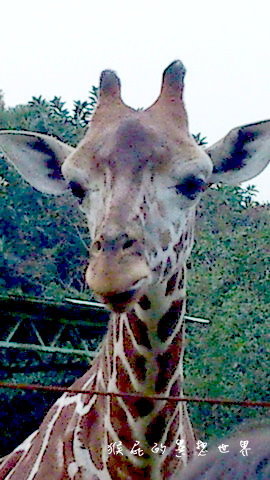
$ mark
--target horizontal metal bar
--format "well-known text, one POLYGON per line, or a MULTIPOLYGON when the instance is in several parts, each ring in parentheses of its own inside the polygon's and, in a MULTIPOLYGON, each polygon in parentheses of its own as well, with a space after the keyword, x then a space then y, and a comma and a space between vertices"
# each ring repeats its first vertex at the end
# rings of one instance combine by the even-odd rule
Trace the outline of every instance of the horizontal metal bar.
POLYGON ((196 317, 192 317, 190 316, 184 315, 185 320, 192 322, 202 323, 205 324, 210 324, 210 320, 196 317))
POLYGON ((204 403, 224 405, 230 406, 231 405, 235 405, 247 407, 263 407, 270 408, 270 402, 264 401, 256 401, 244 400, 244 401, 232 399, 208 398, 192 397, 164 396, 154 395, 150 396, 135 392, 130 393, 126 392, 103 392, 95 390, 88 390, 74 389, 71 387, 67 387, 48 385, 47 386, 39 384, 26 384, 22 383, 18 384, 14 384, 9 382, 0 382, 0 388, 14 389, 35 391, 35 390, 51 392, 65 392, 71 394, 75 394, 96 395, 122 398, 148 399, 159 401, 178 402, 187 402, 204 403))
MULTIPOLYGON (((89 306, 96 309, 108 310, 108 309, 105 304, 97 302, 91 301, 82 300, 67 298, 65 298, 65 301, 75 304, 89 306)), ((208 324, 211 322, 207 319, 206 319, 190 316, 185 315, 184 318, 188 321, 206 324, 208 324)))
POLYGON ((47 353, 52 353, 69 354, 73 355, 86 356, 92 358, 96 357, 96 352, 77 349, 73 349, 57 347, 46 346, 31 344, 26 344, 14 342, 0 341, 0 348, 11 348, 24 350, 28 350, 47 353))
POLYGON ((104 310, 109 311, 105 304, 97 302, 91 301, 81 300, 77 299, 65 298, 64 300, 68 302, 69 303, 73 303, 73 304, 89 306, 94 308, 95 309, 100 309, 104 310))
MULTIPOLYGON (((72 312, 70 304, 81 306, 83 311, 80 313, 80 311, 76 311, 76 316, 80 315, 84 316, 87 311, 84 307, 90 307, 90 310, 109 312, 108 308, 105 304, 93 301, 82 300, 78 299, 66 298, 62 302, 58 302, 50 300, 35 298, 28 297, 14 296, 2 297, 0 294, 0 303, 11 302, 13 301, 19 305, 27 305, 27 304, 35 306, 35 305, 55 310, 61 323, 69 324, 73 324, 85 326, 90 325, 94 327, 106 327, 106 322, 103 321, 95 322, 88 320, 87 321, 78 319, 79 318, 73 319, 65 318, 65 315, 70 316, 72 312)), ((205 324, 210 324, 211 320, 185 315, 184 318, 189 322, 205 324)))

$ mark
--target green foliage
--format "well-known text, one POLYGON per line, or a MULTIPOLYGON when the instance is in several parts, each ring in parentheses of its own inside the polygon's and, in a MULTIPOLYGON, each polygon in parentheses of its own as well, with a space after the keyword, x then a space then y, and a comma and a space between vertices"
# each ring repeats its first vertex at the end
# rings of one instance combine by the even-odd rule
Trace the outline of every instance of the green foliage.
MULTIPOLYGON (((260 205, 253 200, 255 190, 252 186, 245 189, 238 187, 218 186, 209 190, 204 197, 198 210, 196 229, 197 231, 195 245, 193 250, 188 282, 189 314, 211 319, 211 326, 203 327, 188 326, 188 345, 185 358, 185 392, 192 396, 223 398, 231 398, 239 400, 270 400, 270 395, 266 387, 269 383, 270 362, 269 333, 267 321, 270 309, 269 276, 270 253, 269 206, 260 205)), ((242 421, 267 415, 264 408, 225 407, 195 404, 190 408, 194 424, 200 436, 206 439, 220 438, 232 430, 242 421)))
POLYGON ((84 270, 86 265, 88 234, 84 219, 73 207, 73 201, 70 196, 50 198, 30 188, 8 164, 2 161, 0 171, 2 175, 8 183, 0 202, 0 248, 1 252, 0 263, 0 285, 8 293, 60 298, 66 295, 83 294, 85 289, 84 270))
MULTIPOLYGON (((47 297, 62 298, 62 296, 84 294, 85 289, 84 274, 87 258, 87 250, 89 242, 88 233, 84 219, 73 207, 75 202, 70 196, 50 198, 34 190, 22 180, 16 171, 2 159, 0 163, 0 216, 1 220, 0 229, 0 286, 9 293, 20 294, 41 295, 47 297)), ((65 108, 65 104, 60 97, 55 97, 50 102, 41 97, 35 97, 26 105, 0 110, 0 128, 36 131, 51 134, 72 145, 76 145, 82 137, 97 102, 98 88, 92 87, 89 100, 83 102, 75 101, 72 114, 65 108)), ((90 298, 88 292, 85 297, 90 298)))
POLYGON ((13 108, 5 109, 1 94, 0 93, 0 129, 9 129, 35 131, 43 133, 47 133, 56 136, 61 140, 74 146, 83 137, 91 116, 97 104, 98 90, 94 85, 89 92, 89 99, 83 102, 79 101, 74 101, 73 109, 71 113, 69 112, 61 98, 55 96, 52 100, 48 101, 41 96, 32 98, 27 105, 19 105, 13 108), (2 102, 3 108, 1 107, 2 102))
POLYGON ((0 110, 4 110, 5 106, 4 99, 3 91, 1 89, 0 92, 0 110))
POLYGON ((199 134, 192 134, 193 138, 194 138, 198 145, 203 146, 207 144, 206 137, 202 137, 201 134, 202 133, 197 133, 199 134))

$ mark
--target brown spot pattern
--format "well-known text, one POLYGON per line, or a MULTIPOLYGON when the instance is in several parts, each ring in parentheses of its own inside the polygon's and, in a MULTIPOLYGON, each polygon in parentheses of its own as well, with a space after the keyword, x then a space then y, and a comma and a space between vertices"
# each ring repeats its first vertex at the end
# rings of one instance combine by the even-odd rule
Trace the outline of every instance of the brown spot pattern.
POLYGON ((169 257, 168 256, 167 261, 166 267, 164 273, 164 277, 167 276, 171 269, 172 265, 171 258, 169 257))
POLYGON ((175 252, 178 260, 179 255, 181 251, 182 249, 183 251, 184 245, 184 234, 182 234, 178 242, 174 245, 173 249, 175 252))
POLYGON ((184 288, 185 286, 185 271, 183 268, 179 275, 178 289, 180 290, 184 288))
MULTIPOLYGON (((168 423, 172 418, 175 414, 176 409, 178 409, 178 407, 177 403, 170 402, 166 402, 165 406, 163 407, 159 413, 158 412, 157 418, 161 418, 164 419, 165 424, 164 425, 164 429, 168 424, 168 423)), ((175 435, 176 435, 179 424, 179 414, 177 414, 167 433, 167 435, 165 439, 165 443, 167 447, 171 447, 172 443, 175 442, 175 435)), ((158 440, 155 441, 158 442, 158 440)))
POLYGON ((169 448, 172 444, 175 444, 177 438, 176 437, 179 425, 180 420, 180 416, 178 412, 174 420, 171 424, 169 430, 168 428, 168 432, 166 440, 166 444, 169 448))
POLYGON ((144 346, 149 349, 151 349, 151 345, 149 340, 147 327, 146 326, 133 312, 130 312, 126 314, 129 321, 129 324, 135 339, 138 345, 140 345, 144 346))
POLYGON ((176 453, 174 450, 171 454, 166 457, 161 467, 161 478, 164 480, 168 480, 172 478, 172 472, 175 472, 179 476, 175 478, 181 478, 181 459, 180 459, 176 457, 176 453))
POLYGON ((153 410, 154 406, 154 401, 149 399, 142 398, 137 400, 136 400, 134 405, 137 410, 137 415, 141 417, 143 417, 147 415, 153 410))
POLYGON ((130 381, 129 375, 128 374, 122 363, 121 359, 118 356, 116 359, 116 366, 117 374, 116 383, 116 387, 119 392, 127 392, 127 387, 128 389, 128 393, 135 393, 135 391, 130 381))
POLYGON ((134 376, 140 381, 144 381, 146 376, 145 358, 142 355, 138 354, 127 331, 127 327, 124 327, 123 332, 123 349, 125 353, 126 358, 134 373, 134 376))
MULTIPOLYGON (((128 422, 128 419, 124 410, 119 404, 119 400, 113 396, 111 399, 111 423, 120 441, 129 449, 131 449, 134 443, 134 436, 128 422)), ((124 401, 126 404, 126 399, 124 401)), ((127 400, 127 405, 129 402, 127 400)))
POLYGON ((147 441, 150 447, 154 446, 154 443, 159 443, 163 435, 165 429, 166 423, 165 419, 162 415, 158 414, 154 419, 148 426, 145 435, 147 441))
POLYGON ((176 272, 169 280, 167 284, 166 293, 165 291, 165 296, 171 295, 170 294, 174 291, 177 280, 178 274, 178 272, 176 272))
POLYGON ((115 321, 116 337, 116 341, 120 340, 119 339, 120 331, 120 324, 119 326, 120 320, 120 315, 118 315, 120 314, 116 315, 115 321))
POLYGON ((172 342, 169 346, 166 352, 157 356, 157 362, 159 369, 155 384, 155 389, 157 394, 164 392, 167 386, 169 381, 174 373, 179 364, 179 361, 182 350, 182 336, 183 336, 181 328, 180 330, 176 335, 172 342))
POLYGON ((170 391, 169 395, 172 396, 180 396, 181 392, 181 390, 180 385, 178 379, 172 386, 170 390, 170 391))
POLYGON ((162 342, 166 341, 169 336, 172 335, 177 325, 183 308, 184 300, 176 300, 174 301, 173 301, 169 309, 163 316, 159 321, 157 329, 158 336, 162 342))
POLYGON ((106 410, 106 406, 107 398, 100 396, 98 396, 95 403, 87 415, 82 416, 79 422, 81 429, 79 436, 79 438, 83 445, 90 450, 91 458, 97 469, 101 469, 103 465, 102 458, 102 448, 105 439, 104 434, 104 413, 106 410))
POLYGON ((64 475, 68 476, 68 465, 74 461, 75 461, 74 452, 74 432, 76 427, 76 423, 78 420, 78 416, 75 414, 74 416, 74 406, 70 405, 65 408, 65 417, 70 420, 68 422, 68 427, 64 436, 63 437, 63 448, 64 470, 64 475))
POLYGON ((147 310, 151 308, 151 303, 147 296, 145 295, 143 296, 142 296, 138 303, 139 303, 139 305, 143 310, 147 310))

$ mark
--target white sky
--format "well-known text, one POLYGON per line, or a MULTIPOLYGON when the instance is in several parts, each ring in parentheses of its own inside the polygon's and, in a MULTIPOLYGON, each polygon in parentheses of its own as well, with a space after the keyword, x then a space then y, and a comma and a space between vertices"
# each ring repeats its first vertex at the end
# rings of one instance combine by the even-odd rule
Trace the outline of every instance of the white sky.
MULTIPOLYGON (((201 132, 207 138, 210 145, 223 136, 234 126, 270 118, 270 0, 227 0, 222 2, 215 0, 132 0, 73 0, 14 0, 1 3, 0 52, 0 88, 4 90, 6 105, 11 106, 29 101, 32 96, 42 95, 48 99, 60 96, 72 106, 72 100, 85 100, 92 85, 98 86, 99 74, 105 68, 115 69, 121 78, 123 100, 133 107, 148 107, 159 94, 162 72, 171 61, 180 57, 187 69, 185 97, 192 133, 201 132)), ((256 185, 259 191, 258 200, 270 201, 270 166, 251 183, 256 185)))

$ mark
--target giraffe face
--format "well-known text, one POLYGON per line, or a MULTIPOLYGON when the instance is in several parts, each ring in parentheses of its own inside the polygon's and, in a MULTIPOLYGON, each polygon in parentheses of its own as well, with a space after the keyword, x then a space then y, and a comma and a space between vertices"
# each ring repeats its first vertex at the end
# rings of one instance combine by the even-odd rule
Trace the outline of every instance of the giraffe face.
POLYGON ((148 305, 146 293, 154 298, 171 295, 175 286, 180 289, 184 270, 183 266, 191 250, 195 207, 200 195, 208 184, 221 182, 233 185, 249 180, 262 172, 269 162, 269 120, 241 126, 232 129, 225 137, 203 151, 189 134, 187 117, 182 97, 184 84, 185 69, 180 61, 175 61, 164 71, 161 92, 156 102, 145 111, 136 111, 123 103, 120 93, 120 81, 113 71, 104 71, 101 76, 99 102, 84 139, 75 149, 51 136, 33 132, 0 130, 0 146, 7 158, 33 187, 45 193, 55 195, 64 194, 69 186, 79 199, 88 219, 91 236, 93 241, 86 278, 92 290, 115 310, 123 311, 139 300, 139 305, 148 305))
POLYGON ((107 79, 107 89, 101 84, 100 102, 94 115, 88 132, 76 150, 68 157, 63 166, 63 173, 81 204, 81 208, 87 217, 92 244, 89 264, 86 274, 86 279, 93 292, 114 311, 124 311, 130 309, 147 291, 150 286, 172 275, 187 258, 191 250, 194 213, 200 195, 205 188, 212 170, 212 164, 209 158, 188 133, 186 113, 177 88, 176 106, 178 115, 172 109, 173 92, 164 90, 164 82, 160 98, 153 106, 144 111, 136 111, 125 105, 117 94, 118 79, 114 77, 107 79))

